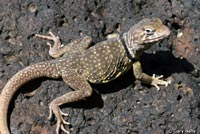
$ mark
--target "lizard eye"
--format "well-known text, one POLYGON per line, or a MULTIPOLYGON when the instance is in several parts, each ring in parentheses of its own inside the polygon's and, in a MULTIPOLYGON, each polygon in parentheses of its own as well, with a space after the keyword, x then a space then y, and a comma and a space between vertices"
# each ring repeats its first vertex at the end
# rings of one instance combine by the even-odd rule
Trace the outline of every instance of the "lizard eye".
POLYGON ((148 35, 153 35, 155 31, 154 29, 144 29, 145 34, 148 35))

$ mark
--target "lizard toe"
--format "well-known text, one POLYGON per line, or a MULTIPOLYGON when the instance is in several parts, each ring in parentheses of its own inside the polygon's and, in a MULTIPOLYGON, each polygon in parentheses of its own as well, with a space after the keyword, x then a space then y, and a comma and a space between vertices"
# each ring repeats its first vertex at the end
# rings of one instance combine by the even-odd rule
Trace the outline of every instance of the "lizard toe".
POLYGON ((57 125, 56 130, 56 134, 59 134, 60 130, 67 134, 71 133, 63 126, 65 125, 69 125, 70 123, 64 120, 63 117, 59 117, 61 118, 57 118, 57 125))
POLYGON ((172 83, 170 82, 172 81, 167 81, 160 79, 163 78, 163 75, 161 75, 156 77, 155 74, 153 74, 152 79, 151 85, 155 87, 156 87, 157 90, 160 90, 160 87, 157 85, 162 85, 166 87, 167 86, 172 83))
POLYGON ((61 111, 60 107, 57 106, 55 102, 52 102, 49 107, 49 110, 50 114, 48 119, 51 119, 53 114, 54 114, 57 119, 57 121, 56 134, 59 134, 60 130, 67 134, 69 134, 69 131, 66 130, 64 126, 65 125, 70 125, 70 123, 64 120, 63 116, 69 116, 68 114, 61 111))

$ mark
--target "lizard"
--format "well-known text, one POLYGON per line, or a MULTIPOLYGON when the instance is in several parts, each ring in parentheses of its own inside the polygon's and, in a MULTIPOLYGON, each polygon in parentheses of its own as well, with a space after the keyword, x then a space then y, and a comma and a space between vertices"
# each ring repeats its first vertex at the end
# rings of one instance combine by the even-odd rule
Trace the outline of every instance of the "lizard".
POLYGON ((70 132, 63 126, 69 124, 69 122, 65 121, 63 117, 69 114, 61 112, 60 106, 64 104, 79 101, 92 95, 93 90, 90 83, 106 83, 117 78, 132 68, 135 78, 140 81, 151 85, 159 89, 159 85, 167 86, 171 82, 163 80, 163 76, 151 76, 143 72, 139 59, 145 50, 149 49, 152 45, 170 35, 170 31, 168 27, 162 23, 161 19, 154 17, 156 18, 144 18, 136 24, 131 27, 128 31, 121 35, 119 34, 114 34, 108 35, 106 40, 99 42, 92 46, 92 37, 87 36, 76 39, 68 44, 63 46, 58 36, 56 36, 51 32, 47 35, 35 34, 36 37, 53 41, 55 44, 46 43, 50 47, 49 51, 49 55, 55 59, 50 60, 34 64, 27 67, 16 73, 7 83, 2 90, 0 97, 0 134, 10 134, 7 122, 7 114, 10 102, 13 96, 19 88, 21 86, 27 82, 40 77, 60 78, 73 90, 53 100, 49 106, 49 118, 51 120, 53 113, 57 119, 56 130, 56 134, 59 134, 62 130, 65 134, 70 132))

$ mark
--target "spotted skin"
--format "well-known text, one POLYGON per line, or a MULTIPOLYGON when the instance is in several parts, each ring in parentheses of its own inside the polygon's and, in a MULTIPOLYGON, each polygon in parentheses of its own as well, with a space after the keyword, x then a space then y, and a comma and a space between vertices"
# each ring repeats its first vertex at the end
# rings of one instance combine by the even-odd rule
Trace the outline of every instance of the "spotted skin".
POLYGON ((140 65, 139 59, 140 55, 147 49, 151 47, 154 43, 161 40, 169 35, 170 33, 169 29, 163 24, 159 18, 153 18, 151 19, 144 19, 132 27, 128 32, 123 34, 123 37, 121 37, 117 34, 109 35, 106 40, 98 43, 91 47, 92 38, 87 36, 73 41, 67 45, 63 46, 62 45, 58 37, 56 37, 52 32, 48 33, 51 35, 42 35, 36 34, 36 37, 54 41, 54 45, 47 43, 50 48, 49 52, 50 56, 56 59, 32 65, 25 68, 20 71, 11 78, 5 86, 2 91, 0 97, 0 134, 10 134, 7 124, 7 113, 9 104, 13 96, 19 87, 25 83, 33 79, 41 77, 62 78, 67 85, 74 90, 61 96, 55 99, 50 103, 49 108, 50 113, 49 120, 54 113, 57 120, 56 134, 59 134, 60 130, 66 133, 70 133, 64 128, 64 124, 70 124, 64 120, 63 117, 68 115, 61 111, 60 106, 64 104, 81 100, 92 95, 92 89, 89 82, 94 83, 105 83, 115 79, 127 71, 131 68, 133 68, 134 75, 137 79, 156 87, 158 89, 159 89, 158 85, 164 85, 166 86, 171 82, 167 81, 161 80, 162 76, 156 77, 154 76, 152 77, 142 72, 141 63, 140 65))

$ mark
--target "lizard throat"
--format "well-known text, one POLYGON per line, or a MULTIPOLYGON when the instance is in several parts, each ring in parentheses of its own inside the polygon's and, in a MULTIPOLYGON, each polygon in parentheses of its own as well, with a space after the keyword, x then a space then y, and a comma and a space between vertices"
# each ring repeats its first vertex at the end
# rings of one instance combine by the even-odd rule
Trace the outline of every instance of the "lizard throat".
POLYGON ((140 47, 136 44, 129 44, 128 42, 127 33, 124 33, 122 38, 124 42, 124 46, 127 51, 127 53, 128 53, 130 58, 133 59, 134 58, 138 58, 140 56, 142 50, 143 52, 144 48, 142 46, 140 47), (140 53, 138 53, 139 51, 140 53))

